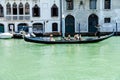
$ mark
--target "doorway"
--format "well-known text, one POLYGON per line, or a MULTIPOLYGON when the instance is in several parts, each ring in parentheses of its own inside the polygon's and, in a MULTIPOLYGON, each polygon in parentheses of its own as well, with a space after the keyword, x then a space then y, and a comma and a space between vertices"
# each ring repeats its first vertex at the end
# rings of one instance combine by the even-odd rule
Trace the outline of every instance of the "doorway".
POLYGON ((75 32, 75 19, 72 15, 68 15, 65 19, 65 34, 74 34, 75 32))
POLYGON ((2 24, 0 24, 0 33, 3 33, 4 31, 4 25, 2 24))
POLYGON ((98 23, 98 16, 94 14, 91 14, 88 19, 88 32, 96 32, 97 29, 95 27, 98 23))

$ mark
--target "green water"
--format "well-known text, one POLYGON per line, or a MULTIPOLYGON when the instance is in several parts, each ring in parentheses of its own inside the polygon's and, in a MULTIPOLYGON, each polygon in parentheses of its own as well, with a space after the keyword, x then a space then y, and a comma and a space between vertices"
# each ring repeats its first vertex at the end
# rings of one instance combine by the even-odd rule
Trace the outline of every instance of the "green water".
POLYGON ((7 40, 0 40, 0 80, 120 80, 120 37, 113 37, 111 38, 106 40, 99 43, 89 44, 71 44, 53 45, 37 44, 25 42, 24 40, 13 40, 15 39, 7 40))

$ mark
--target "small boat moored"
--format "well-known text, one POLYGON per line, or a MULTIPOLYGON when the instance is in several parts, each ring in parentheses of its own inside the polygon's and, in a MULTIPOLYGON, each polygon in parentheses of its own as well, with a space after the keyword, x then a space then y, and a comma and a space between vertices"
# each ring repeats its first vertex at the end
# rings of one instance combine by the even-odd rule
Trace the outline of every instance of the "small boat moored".
POLYGON ((13 37, 13 34, 9 33, 0 33, 0 39, 9 39, 13 37))

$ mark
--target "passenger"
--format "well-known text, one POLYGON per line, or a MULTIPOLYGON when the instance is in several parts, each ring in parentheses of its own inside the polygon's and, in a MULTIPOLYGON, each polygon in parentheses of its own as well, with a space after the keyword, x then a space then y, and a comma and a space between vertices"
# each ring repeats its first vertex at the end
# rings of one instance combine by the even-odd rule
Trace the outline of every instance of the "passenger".
POLYGON ((71 40, 71 36, 69 34, 66 40, 71 40))
POLYGON ((54 39, 52 34, 50 34, 50 41, 55 41, 55 39, 54 39))
POLYGON ((81 42, 82 38, 81 34, 79 34, 79 35, 79 39, 81 42))
POLYGON ((78 34, 75 34, 74 36, 74 40, 79 40, 79 38, 78 34))
POLYGON ((81 34, 78 35, 77 33, 74 37, 74 40, 82 40, 81 35, 81 34))

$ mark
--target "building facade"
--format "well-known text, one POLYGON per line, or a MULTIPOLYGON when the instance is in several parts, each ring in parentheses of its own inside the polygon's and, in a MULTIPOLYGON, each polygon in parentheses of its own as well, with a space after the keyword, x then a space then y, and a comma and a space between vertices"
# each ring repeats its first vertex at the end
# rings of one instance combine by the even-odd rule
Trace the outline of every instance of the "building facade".
POLYGON ((63 0, 63 10, 62 15, 64 15, 65 22, 64 31, 66 33, 72 33, 76 32, 74 33, 81 32, 95 32, 96 30, 95 26, 98 24, 99 24, 101 28, 101 32, 110 32, 114 30, 112 29, 114 29, 119 32, 120 30, 120 13, 119 15, 120 9, 120 5, 118 4, 119 0, 63 0))
POLYGON ((114 29, 113 28, 117 31, 120 32, 120 13, 119 15, 120 9, 119 0, 0 0, 0 32, 12 32, 10 31, 18 32, 20 31, 24 28, 25 31, 28 32, 44 33, 51 32, 61 32, 75 34, 73 33, 84 32, 95 32, 96 30, 95 26, 98 24, 101 26, 101 32, 110 32, 114 29))
POLYGON ((60 7, 59 3, 60 3, 59 1, 51 0, 1 0, 0 3, 0 32, 9 32, 11 31, 18 32, 23 29, 27 32, 30 32, 31 30, 31 29, 28 28, 32 28, 32 29, 32 31, 37 33, 52 32, 60 32, 60 12, 59 5, 60 7))

